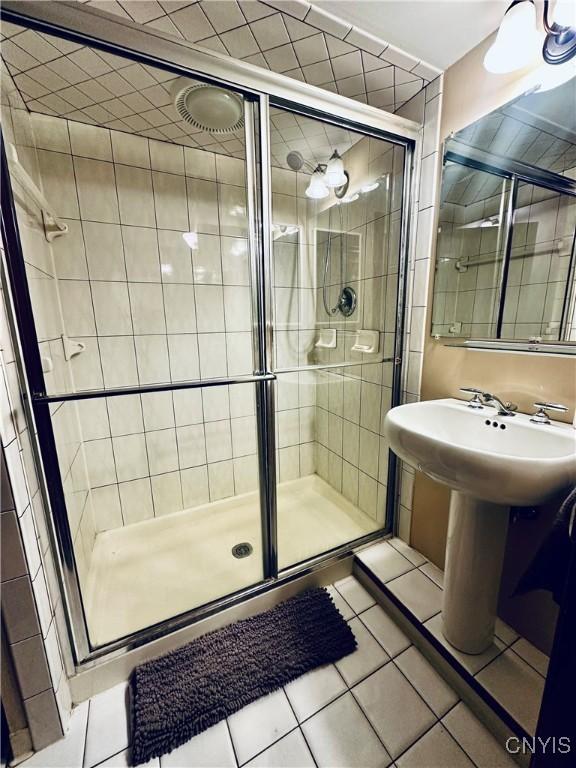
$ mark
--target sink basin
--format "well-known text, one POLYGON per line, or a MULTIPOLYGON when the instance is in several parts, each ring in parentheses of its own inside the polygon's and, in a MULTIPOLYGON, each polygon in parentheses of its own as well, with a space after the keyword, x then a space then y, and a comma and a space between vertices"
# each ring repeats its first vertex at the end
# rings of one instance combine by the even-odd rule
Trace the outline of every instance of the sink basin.
POLYGON ((443 399, 404 405, 391 409, 385 417, 384 430, 392 451, 407 463, 451 489, 442 614, 444 634, 450 643, 463 652, 474 654, 482 653, 492 643, 509 516, 509 507, 539 505, 562 489, 576 482, 576 431, 572 426, 555 422, 549 425, 532 424, 528 415, 498 416, 495 407, 472 408, 465 402, 454 399, 443 399))
POLYGON ((404 405, 390 410, 385 419, 385 433, 394 452, 405 461, 434 479, 455 489, 484 500, 512 506, 540 505, 563 487, 576 481, 576 430, 566 424, 537 425, 530 422, 530 416, 520 414, 510 417, 499 417, 495 408, 472 409, 464 402, 454 399, 443 399, 404 405))

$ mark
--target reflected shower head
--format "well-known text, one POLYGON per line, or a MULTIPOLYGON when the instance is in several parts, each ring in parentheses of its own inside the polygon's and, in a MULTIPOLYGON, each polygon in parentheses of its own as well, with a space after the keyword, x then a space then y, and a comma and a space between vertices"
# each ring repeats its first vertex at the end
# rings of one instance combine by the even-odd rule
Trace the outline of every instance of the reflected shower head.
POLYGON ((286 161, 289 167, 294 171, 300 171, 303 167, 305 163, 304 159, 300 152, 296 151, 290 151, 286 157, 286 161))
POLYGON ((179 78, 175 81, 172 91, 175 107, 181 118, 196 128, 217 134, 231 133, 241 128, 244 123, 242 98, 234 92, 208 84, 196 83, 185 78, 179 78))

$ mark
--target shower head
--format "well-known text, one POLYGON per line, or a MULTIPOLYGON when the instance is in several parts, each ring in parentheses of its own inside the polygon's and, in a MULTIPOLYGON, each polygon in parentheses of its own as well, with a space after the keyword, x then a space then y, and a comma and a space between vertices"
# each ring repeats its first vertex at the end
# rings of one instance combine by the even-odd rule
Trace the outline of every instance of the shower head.
POLYGON ((185 78, 179 78, 175 81, 172 91, 175 107, 181 118, 198 129, 218 134, 231 133, 241 128, 244 123, 242 98, 232 91, 207 84, 193 82, 185 78))
POLYGON ((304 159, 300 152, 296 151, 290 151, 286 157, 286 161, 289 167, 294 171, 300 171, 303 167, 305 163, 304 159))

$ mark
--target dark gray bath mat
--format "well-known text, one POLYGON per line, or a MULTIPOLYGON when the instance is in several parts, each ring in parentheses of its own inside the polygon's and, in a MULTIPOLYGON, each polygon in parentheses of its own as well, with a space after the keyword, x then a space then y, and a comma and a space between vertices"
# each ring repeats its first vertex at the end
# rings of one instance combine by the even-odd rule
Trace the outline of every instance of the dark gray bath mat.
POLYGON ((336 608, 329 593, 324 588, 314 588, 298 595, 263 613, 211 632, 164 656, 141 665, 134 670, 131 680, 132 728, 132 760, 134 765, 143 764, 180 746, 196 735, 259 698, 276 690, 303 674, 321 665, 339 660, 356 649, 356 640, 351 630, 336 608))

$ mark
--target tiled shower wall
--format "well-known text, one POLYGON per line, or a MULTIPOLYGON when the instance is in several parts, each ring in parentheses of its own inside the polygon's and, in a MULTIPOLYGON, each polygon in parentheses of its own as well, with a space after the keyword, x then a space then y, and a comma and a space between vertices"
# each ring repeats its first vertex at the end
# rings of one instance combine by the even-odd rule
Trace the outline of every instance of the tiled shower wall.
MULTIPOLYGON (((393 363, 369 362, 394 355, 403 178, 403 149, 380 140, 364 137, 342 157, 352 180, 349 195, 378 180, 380 186, 368 192, 360 193, 357 200, 336 206, 318 217, 318 226, 338 232, 342 230, 358 239, 357 256, 350 247, 344 283, 353 287, 358 297, 358 309, 349 319, 328 319, 322 303, 322 259, 318 258, 318 282, 316 304, 317 326, 336 328, 339 341, 336 349, 318 356, 331 363, 362 361, 362 364, 326 370, 319 377, 316 414, 317 456, 317 472, 356 506, 383 525, 385 514, 389 447, 383 435, 383 420, 391 404, 393 363), (379 332, 379 347, 375 355, 352 351, 358 331, 365 329, 379 332)), ((333 306, 341 283, 337 248, 332 259, 329 298, 333 306)))
MULTIPOLYGON (((506 295, 502 336, 513 338, 527 338, 531 336, 557 339, 569 266, 576 213, 576 207, 571 199, 523 183, 519 190, 506 295)), ((478 221, 499 213, 500 197, 496 195, 466 206, 443 202, 440 213, 439 254, 443 260, 438 261, 434 285, 433 332, 444 335, 451 333, 450 328, 456 323, 452 336, 490 336, 494 334, 495 312, 502 254, 495 251, 499 227, 459 229, 462 225, 478 221), (455 268, 460 261, 465 262, 461 268, 455 268)))
MULTIPOLYGON (((66 640, 66 625, 49 533, 50 524, 44 504, 34 457, 34 438, 25 417, 22 395, 26 386, 20 377, 17 360, 20 352, 8 321, 10 300, 3 286, 0 296, 0 408, 2 416, 0 432, 5 460, 2 465, 2 614, 24 703, 33 749, 39 749, 59 738, 67 725, 71 706, 66 669, 72 660, 66 640)), ((36 173, 34 147, 29 115, 13 98, 8 80, 4 77, 2 93, 2 128, 5 141, 15 145, 23 164, 31 175, 36 173)), ((46 263, 49 258, 49 249, 34 211, 26 212, 18 202, 22 238, 46 263)), ((4 275, 4 254, 2 250, 2 271, 4 275)))
MULTIPOLYGON (((47 199, 66 201, 60 204, 70 231, 52 244, 66 336, 86 348, 70 360, 71 382, 61 375, 63 343, 53 332, 41 351, 55 367, 46 377, 50 391, 85 390, 252 373, 252 340, 243 161, 223 156, 39 115, 33 115, 42 180, 47 199), (182 232, 194 232, 192 249, 183 241, 182 232)), ((75 439, 57 421, 65 414, 78 412, 88 476, 78 466, 70 496, 72 524, 76 528, 78 513, 74 501, 90 490, 95 529, 80 531, 91 542, 95 533, 253 490, 257 488, 256 429, 253 384, 87 400, 61 405, 56 412, 55 428, 61 457, 76 451, 75 439)), ((314 471, 313 428, 314 392, 305 374, 279 381, 278 412, 280 481, 314 471)), ((284 225, 298 225, 305 232, 306 204, 300 174, 274 169, 274 217, 284 225)), ((275 247, 278 281, 295 253, 275 247)), ((81 575, 89 568, 88 546, 76 547, 81 575)), ((277 303, 278 327, 288 327, 290 307, 277 303)), ((40 308, 51 302, 35 297, 40 308)))

